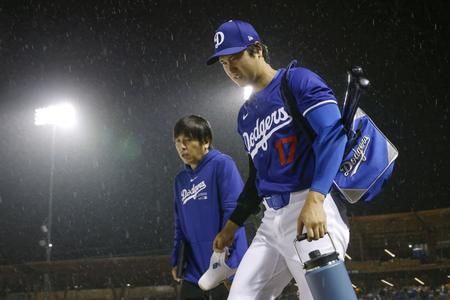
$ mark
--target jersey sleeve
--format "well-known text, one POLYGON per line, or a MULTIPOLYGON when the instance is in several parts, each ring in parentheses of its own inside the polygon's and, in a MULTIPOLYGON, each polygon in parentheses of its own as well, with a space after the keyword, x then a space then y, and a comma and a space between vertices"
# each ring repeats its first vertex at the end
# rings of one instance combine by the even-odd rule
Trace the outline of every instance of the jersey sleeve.
POLYGON ((315 159, 315 166, 311 185, 310 189, 325 195, 329 192, 342 160, 343 155, 347 138, 343 130, 341 116, 334 93, 318 75, 307 69, 303 68, 296 68, 289 71, 289 82, 291 90, 296 100, 299 112, 304 116, 316 134, 312 147, 315 159))
POLYGON ((336 98, 333 92, 327 85, 322 78, 310 70, 303 68, 296 68, 289 71, 289 85, 296 100, 299 111, 304 117, 313 110, 321 106, 328 104, 337 104, 336 98))
POLYGON ((336 105, 322 105, 308 113, 306 118, 316 134, 312 147, 314 152, 315 162, 313 177, 310 190, 322 193, 324 195, 328 194, 329 192, 342 160, 347 140, 347 137, 343 129, 340 111, 336 105))

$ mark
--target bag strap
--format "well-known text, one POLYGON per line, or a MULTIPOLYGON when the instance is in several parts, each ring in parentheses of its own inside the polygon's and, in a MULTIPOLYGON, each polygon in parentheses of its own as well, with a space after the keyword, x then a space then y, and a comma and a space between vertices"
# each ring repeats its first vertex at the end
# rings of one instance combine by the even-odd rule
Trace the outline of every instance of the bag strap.
POLYGON ((282 77, 281 82, 281 93, 284 103, 293 119, 293 121, 297 128, 300 128, 301 130, 306 136, 309 142, 312 144, 316 136, 316 134, 308 122, 303 115, 299 112, 295 98, 293 95, 288 83, 288 74, 289 70, 297 65, 297 60, 293 60, 287 67, 282 77))
MULTIPOLYGON (((360 128, 354 129, 353 126, 353 120, 357 109, 359 105, 359 101, 363 90, 367 89, 370 85, 370 82, 364 77, 364 73, 361 67, 357 66, 352 66, 347 72, 348 76, 347 87, 344 99, 344 103, 342 111, 342 119, 345 131, 349 139, 353 141, 358 137, 358 132, 360 128)), ((294 97, 288 83, 288 74, 289 70, 297 65, 297 60, 293 60, 287 67, 281 81, 281 92, 285 105, 288 109, 289 113, 292 117, 295 125, 302 130, 311 144, 315 140, 316 134, 306 119, 299 111, 294 97)), ((354 143, 348 143, 348 149, 346 149, 346 153, 350 150, 354 143)))

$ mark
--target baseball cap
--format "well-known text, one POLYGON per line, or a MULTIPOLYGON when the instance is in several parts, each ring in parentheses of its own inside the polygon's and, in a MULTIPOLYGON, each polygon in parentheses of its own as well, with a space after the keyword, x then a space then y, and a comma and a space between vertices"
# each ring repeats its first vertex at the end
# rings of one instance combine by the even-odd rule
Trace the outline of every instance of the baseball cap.
POLYGON ((198 282, 199 287, 203 290, 207 291, 212 289, 216 287, 223 282, 223 281, 236 273, 237 269, 233 269, 228 266, 225 261, 228 253, 228 248, 225 248, 223 252, 213 252, 210 260, 210 264, 208 269, 201 277, 198 282))
POLYGON ((229 55, 238 53, 245 50, 248 46, 253 44, 258 41, 260 41, 260 37, 252 25, 246 22, 239 20, 230 20, 226 22, 219 26, 215 33, 214 38, 215 53, 207 60, 207 65, 210 65, 218 61, 219 57, 225 55, 229 55))

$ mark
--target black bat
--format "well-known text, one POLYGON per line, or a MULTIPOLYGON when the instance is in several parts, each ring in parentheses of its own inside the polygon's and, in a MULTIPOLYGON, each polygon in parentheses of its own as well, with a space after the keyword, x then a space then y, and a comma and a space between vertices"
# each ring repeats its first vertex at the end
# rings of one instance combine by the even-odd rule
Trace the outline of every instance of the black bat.
POLYGON ((346 93, 344 98, 344 102, 342 114, 343 125, 346 131, 349 132, 352 130, 353 120, 358 107, 362 90, 368 88, 370 84, 369 80, 364 77, 364 73, 361 67, 357 66, 353 66, 347 71, 348 79, 346 93))

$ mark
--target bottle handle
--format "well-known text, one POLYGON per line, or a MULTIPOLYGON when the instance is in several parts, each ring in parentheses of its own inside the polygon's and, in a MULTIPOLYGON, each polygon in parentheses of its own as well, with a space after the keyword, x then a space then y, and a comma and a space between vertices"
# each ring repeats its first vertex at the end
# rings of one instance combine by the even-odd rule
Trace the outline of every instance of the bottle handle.
MULTIPOLYGON (((293 242, 297 255, 299 258, 302 265, 304 266, 305 264, 302 260, 300 254, 296 245, 301 242, 307 239, 307 235, 308 234, 305 233, 297 235, 293 242)), ((334 250, 337 254, 337 250, 333 240, 328 232, 326 232, 325 235, 327 235, 330 240, 334 250)))

